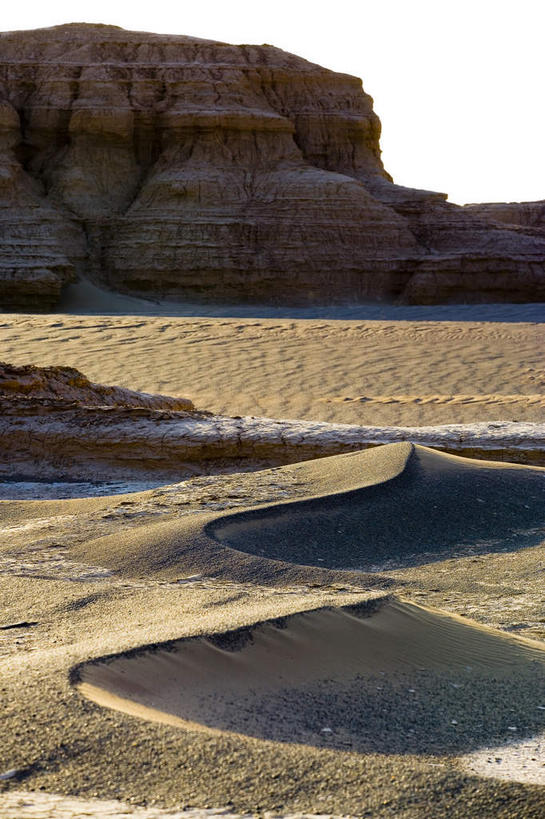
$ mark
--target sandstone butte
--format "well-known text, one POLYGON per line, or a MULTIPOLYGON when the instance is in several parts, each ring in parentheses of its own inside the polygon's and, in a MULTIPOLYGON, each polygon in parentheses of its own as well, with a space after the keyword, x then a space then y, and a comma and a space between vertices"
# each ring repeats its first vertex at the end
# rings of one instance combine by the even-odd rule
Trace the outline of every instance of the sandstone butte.
POLYGON ((380 123, 359 79, 325 69, 269 45, 233 45, 190 37, 131 32, 113 26, 72 24, 45 29, 0 34, 0 310, 53 310, 65 285, 81 276, 115 291, 197 301, 291 303, 384 300, 408 303, 523 301, 545 301, 545 243, 542 205, 461 207, 447 202, 444 194, 395 186, 380 160, 380 123))

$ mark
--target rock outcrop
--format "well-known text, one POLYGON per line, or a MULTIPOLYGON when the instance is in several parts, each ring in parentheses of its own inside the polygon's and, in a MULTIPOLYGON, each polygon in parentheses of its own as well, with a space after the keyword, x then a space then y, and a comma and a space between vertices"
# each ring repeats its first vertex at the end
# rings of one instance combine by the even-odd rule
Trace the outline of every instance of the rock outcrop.
POLYGON ((443 301, 545 300, 545 238, 502 225, 488 216, 447 203, 445 195, 396 187, 382 165, 379 145, 380 123, 357 78, 333 72, 270 46, 239 46, 188 37, 128 32, 112 26, 76 24, 0 35, 0 309, 51 310, 63 286, 79 274, 119 291, 204 301, 296 303, 382 299, 425 303, 443 301))
POLYGON ((545 200, 530 202, 492 203, 469 204, 464 206, 464 210, 472 215, 502 224, 507 224, 512 228, 517 227, 526 229, 528 233, 537 232, 545 236, 545 200))
POLYGON ((153 410, 178 411, 194 410, 193 403, 189 399, 144 393, 114 386, 106 386, 91 382, 77 369, 70 367, 37 367, 33 365, 15 366, 0 361, 0 405, 6 411, 24 407, 89 408, 115 407, 120 408, 145 408, 153 410))
POLYGON ((234 472, 302 461, 394 442, 408 441, 469 457, 541 465, 545 465, 545 425, 515 422, 424 427, 375 427, 267 418, 218 416, 204 411, 196 411, 187 399, 148 394, 90 383, 78 370, 66 367, 17 367, 0 363, 0 480, 118 480, 139 479, 180 480, 199 473, 234 472))

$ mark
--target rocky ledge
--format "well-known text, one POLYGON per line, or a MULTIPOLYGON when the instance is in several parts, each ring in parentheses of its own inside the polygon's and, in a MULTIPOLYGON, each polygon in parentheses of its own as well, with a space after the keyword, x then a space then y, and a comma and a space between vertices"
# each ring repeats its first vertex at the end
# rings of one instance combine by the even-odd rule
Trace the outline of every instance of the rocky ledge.
POLYGON ((53 28, 0 34, 0 310, 52 310, 64 286, 79 275, 121 292, 212 302, 318 303, 385 299, 416 303, 545 300, 545 236, 498 221, 497 214, 448 204, 446 195, 395 186, 382 165, 379 146, 380 124, 358 78, 329 71, 271 46, 234 45, 188 37, 130 32, 112 26, 73 24, 53 28))
POLYGON ((91 383, 81 373, 71 368, 14 367, 0 363, 0 481, 41 481, 112 480, 148 480, 178 481, 194 475, 264 468, 353 451, 382 444, 407 441, 468 457, 541 465, 545 465, 545 425, 515 422, 421 427, 375 427, 253 417, 228 417, 195 410, 187 399, 145 394, 91 383))
POLYGON ((530 235, 538 235, 545 236, 545 200, 530 202, 490 203, 469 204, 464 206, 465 211, 477 217, 508 225, 512 228, 522 228, 530 235))
POLYGON ((48 367, 37 367, 33 365, 15 366, 0 361, 0 406, 6 414, 35 410, 41 407, 54 409, 115 408, 143 408, 152 410, 183 411, 194 410, 193 404, 189 399, 148 394, 114 386, 105 386, 91 382, 75 368, 54 366, 48 367))

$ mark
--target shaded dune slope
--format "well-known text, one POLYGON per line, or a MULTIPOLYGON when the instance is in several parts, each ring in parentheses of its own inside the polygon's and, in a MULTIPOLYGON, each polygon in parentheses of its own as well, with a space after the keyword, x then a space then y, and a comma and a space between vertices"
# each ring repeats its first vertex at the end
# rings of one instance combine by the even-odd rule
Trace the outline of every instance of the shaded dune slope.
POLYGON ((358 453, 339 457, 332 470, 330 464, 314 462, 313 469, 322 471, 316 485, 321 492, 315 497, 232 515, 207 525, 205 530, 222 542, 238 549, 298 563, 321 564, 334 568, 360 568, 374 562, 426 552, 438 552, 482 541, 505 545, 511 536, 542 526, 545 522, 545 470, 476 461, 442 453, 418 445, 400 444, 393 451, 396 455, 384 463, 385 452, 358 453), (352 481, 354 487, 342 486, 335 473, 346 470, 346 484, 352 481))
POLYGON ((371 586, 386 583, 385 579, 348 573, 343 570, 367 570, 388 559, 400 559, 479 544, 488 549, 527 547, 542 539, 545 514, 545 469, 468 460, 404 442, 284 467, 307 487, 305 498, 278 502, 240 511, 197 514, 137 528, 89 542, 78 548, 82 557, 125 573, 176 577, 187 571, 256 582, 334 582, 352 577, 371 586))
POLYGON ((364 751, 441 753, 467 750, 489 741, 503 741, 514 735, 533 734, 545 727, 545 713, 538 707, 545 692, 545 645, 510 636, 445 613, 386 597, 357 606, 311 610, 228 633, 186 639, 88 663, 75 669, 72 676, 81 693, 100 704, 147 719, 187 727, 236 732, 267 739, 364 751))

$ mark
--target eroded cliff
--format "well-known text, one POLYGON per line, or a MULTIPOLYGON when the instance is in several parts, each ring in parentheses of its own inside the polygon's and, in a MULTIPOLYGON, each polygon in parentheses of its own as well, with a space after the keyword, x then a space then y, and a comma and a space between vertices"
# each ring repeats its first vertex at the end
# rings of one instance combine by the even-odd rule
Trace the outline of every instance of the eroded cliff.
POLYGON ((323 302, 383 298, 414 302, 520 300, 545 300, 545 237, 515 230, 445 202, 445 195, 396 187, 382 166, 379 144, 380 124, 358 78, 332 72, 271 46, 239 46, 187 37, 130 32, 110 26, 76 24, 0 35, 0 307, 7 309, 52 309, 63 286, 80 274, 117 290, 207 301, 323 302))

